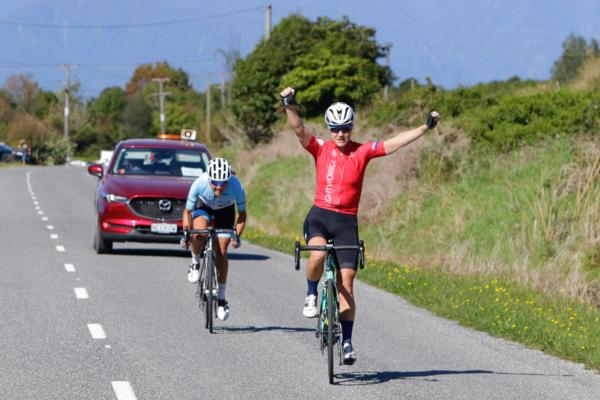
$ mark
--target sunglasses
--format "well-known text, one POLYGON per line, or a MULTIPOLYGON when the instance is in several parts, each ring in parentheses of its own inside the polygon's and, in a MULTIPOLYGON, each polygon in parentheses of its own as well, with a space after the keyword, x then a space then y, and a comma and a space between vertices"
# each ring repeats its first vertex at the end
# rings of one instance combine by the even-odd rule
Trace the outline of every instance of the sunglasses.
POLYGON ((348 134, 351 130, 353 128, 349 127, 343 127, 341 128, 331 128, 330 131, 333 134, 339 134, 340 132, 344 134, 348 134))
POLYGON ((224 187, 227 183, 227 181, 218 181, 214 180, 210 182, 212 186, 219 187, 224 187))

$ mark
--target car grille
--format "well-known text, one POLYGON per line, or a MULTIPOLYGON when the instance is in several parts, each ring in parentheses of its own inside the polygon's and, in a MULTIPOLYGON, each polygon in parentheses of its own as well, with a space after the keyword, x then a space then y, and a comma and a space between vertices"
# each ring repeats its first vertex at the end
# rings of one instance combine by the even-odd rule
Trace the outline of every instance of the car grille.
POLYGON ((135 198, 129 202, 129 207, 135 214, 148 219, 165 220, 177 220, 181 219, 183 210, 186 203, 186 199, 158 198, 135 198), (167 202, 171 203, 171 207, 165 207, 167 202), (161 205, 163 206, 161 210, 161 205))

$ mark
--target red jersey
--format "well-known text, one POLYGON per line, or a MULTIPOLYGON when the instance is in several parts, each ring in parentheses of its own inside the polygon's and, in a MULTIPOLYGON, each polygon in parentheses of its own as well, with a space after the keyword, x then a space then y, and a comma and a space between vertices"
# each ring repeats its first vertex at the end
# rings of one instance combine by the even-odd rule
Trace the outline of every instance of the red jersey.
POLYGON ((365 169, 370 159, 386 155, 383 142, 370 142, 363 144, 351 141, 346 145, 343 152, 338 148, 334 141, 324 141, 313 136, 305 148, 315 157, 316 171, 316 190, 314 204, 317 207, 342 213, 356 215, 358 210, 365 169))

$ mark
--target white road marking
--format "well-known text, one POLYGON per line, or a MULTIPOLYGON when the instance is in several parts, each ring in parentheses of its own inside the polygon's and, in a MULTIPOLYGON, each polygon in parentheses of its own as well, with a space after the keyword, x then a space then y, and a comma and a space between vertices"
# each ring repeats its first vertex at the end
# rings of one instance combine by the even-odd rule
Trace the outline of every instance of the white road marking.
POLYGON ((58 234, 50 234, 50 238, 53 239, 58 239, 58 234))
POLYGON ((39 202, 37 201, 33 201, 33 204, 37 206, 39 205, 39 202))
POLYGON ((53 230, 54 228, 54 226, 52 225, 47 225, 47 229, 49 230, 53 230))
POLYGON ((87 290, 84 288, 74 288, 75 296, 76 294, 77 299, 88 299, 89 297, 87 290))
POLYGON ((39 206, 40 205, 36 206, 35 207, 36 210, 40 210, 42 208, 39 206))
POLYGON ((105 345, 105 348, 110 349, 112 348, 111 345, 105 345))
POLYGON ((127 381, 112 381, 112 386, 116 396, 118 400, 138 400, 129 382, 127 381))
POLYGON ((48 219, 49 218, 45 217, 40 218, 44 221, 48 221, 48 219))
POLYGON ((65 263, 64 266, 66 271, 69 272, 75 272, 76 270, 73 264, 67 263, 65 263))
POLYGON ((65 252, 65 247, 61 245, 57 245, 56 248, 57 251, 60 252, 65 252))
POLYGON ((43 215, 44 214, 43 211, 39 210, 41 211, 38 211, 39 216, 40 215, 43 215))
POLYGON ((102 328, 101 324, 93 323, 89 324, 87 324, 88 328, 93 339, 106 339, 106 335, 103 328, 102 328))

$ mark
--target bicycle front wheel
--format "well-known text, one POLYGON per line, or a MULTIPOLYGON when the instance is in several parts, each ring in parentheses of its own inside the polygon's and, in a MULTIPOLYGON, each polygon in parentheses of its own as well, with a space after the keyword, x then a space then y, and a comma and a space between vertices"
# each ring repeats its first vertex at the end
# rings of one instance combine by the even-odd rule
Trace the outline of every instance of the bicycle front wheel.
POLYGON ((333 294, 334 286, 333 280, 329 279, 326 284, 327 286, 327 322, 328 320, 327 329, 327 351, 328 371, 329 383, 334 384, 334 329, 337 324, 335 313, 335 299, 333 294))
POLYGON ((206 296, 206 306, 205 310, 206 326, 210 333, 213 333, 214 312, 216 300, 214 294, 215 289, 216 291, 216 281, 215 270, 216 268, 213 254, 207 254, 205 257, 207 258, 206 263, 207 261, 206 296))

